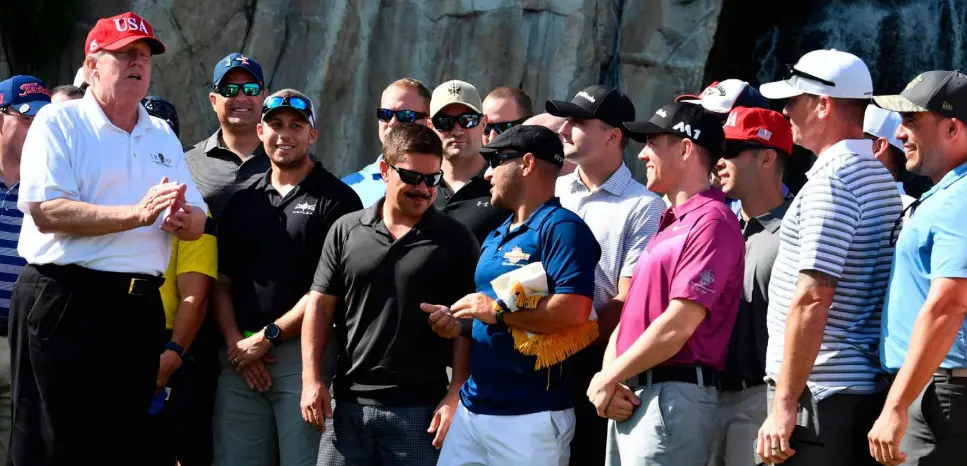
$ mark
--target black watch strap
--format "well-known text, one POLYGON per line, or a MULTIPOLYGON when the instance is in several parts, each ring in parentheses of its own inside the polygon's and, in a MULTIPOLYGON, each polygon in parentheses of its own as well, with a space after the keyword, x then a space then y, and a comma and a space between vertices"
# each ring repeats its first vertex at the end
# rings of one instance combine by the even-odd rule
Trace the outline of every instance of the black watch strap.
POLYGON ((283 342, 281 333, 281 329, 278 325, 273 322, 267 325, 264 330, 265 335, 268 340, 275 346, 280 346, 283 342))
POLYGON ((173 351, 177 354, 183 359, 185 355, 185 351, 183 347, 173 341, 168 341, 163 349, 173 351))

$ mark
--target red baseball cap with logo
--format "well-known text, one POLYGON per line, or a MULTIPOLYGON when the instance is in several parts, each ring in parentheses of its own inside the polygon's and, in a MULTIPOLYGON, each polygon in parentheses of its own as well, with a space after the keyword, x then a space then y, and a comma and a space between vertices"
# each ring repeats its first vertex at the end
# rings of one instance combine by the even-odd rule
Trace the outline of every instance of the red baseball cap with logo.
POLYGON ((113 51, 118 50, 138 40, 145 40, 149 46, 153 55, 158 55, 165 52, 165 45, 154 36, 153 27, 141 17, 131 12, 127 12, 113 17, 99 19, 87 36, 85 54, 90 54, 102 50, 113 51))
POLYGON ((788 156, 792 153, 793 145, 792 131, 790 123, 783 115, 776 111, 759 108, 736 107, 729 114, 723 126, 726 140, 727 152, 734 155, 743 150, 754 148, 770 148, 781 152, 788 156))

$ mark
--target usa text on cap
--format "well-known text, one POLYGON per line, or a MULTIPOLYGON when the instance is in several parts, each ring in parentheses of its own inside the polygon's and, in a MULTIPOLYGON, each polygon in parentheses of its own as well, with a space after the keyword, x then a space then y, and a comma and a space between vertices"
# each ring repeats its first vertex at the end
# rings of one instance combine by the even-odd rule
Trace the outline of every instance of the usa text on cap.
POLYGON ((780 112, 758 108, 737 107, 730 112, 723 126, 728 152, 735 154, 743 150, 751 148, 771 148, 790 156, 793 146, 792 129, 788 120, 780 112))
POLYGON ((99 19, 87 36, 85 54, 91 54, 101 50, 116 51, 138 40, 145 40, 151 49, 152 54, 157 55, 165 52, 165 45, 154 36, 154 31, 150 24, 141 17, 131 12, 127 12, 113 17, 99 19))
POLYGON ((548 100, 545 105, 546 112, 554 116, 569 118, 598 119, 612 126, 620 128, 623 122, 633 121, 635 117, 635 107, 629 98, 617 88, 611 88, 600 85, 592 85, 578 92, 570 102, 557 100, 548 100))
POLYGON ((637 141, 646 142, 649 135, 662 134, 670 134, 689 139, 699 145, 708 149, 718 156, 723 152, 724 136, 721 121, 716 115, 706 110, 702 106, 684 103, 672 103, 661 108, 647 121, 624 123, 624 127, 628 132, 630 137, 637 141))
POLYGON ((42 81, 32 76, 22 75, 17 75, 0 82, 0 107, 10 107, 22 114, 29 116, 34 116, 44 106, 50 103, 50 93, 42 81))
POLYGON ((876 104, 883 108, 899 112, 921 112, 930 111, 967 122, 967 76, 957 71, 946 71, 936 70, 922 73, 909 83, 899 95, 879 96, 873 98, 876 104))
POLYGON ((804 94, 852 99, 870 99, 873 93, 872 79, 866 64, 858 57, 850 53, 834 50, 817 50, 805 54, 795 65, 787 66, 784 80, 761 85, 759 90, 763 96, 769 99, 785 99, 804 94))
POLYGON ((676 98, 675 101, 702 105, 705 109, 714 113, 721 114, 724 119, 734 107, 769 108, 769 103, 756 89, 747 82, 737 79, 727 79, 720 82, 713 82, 700 95, 682 95, 676 98))
POLYGON ((262 68, 257 61, 240 53, 234 52, 225 57, 216 64, 213 71, 213 80, 212 78, 213 87, 218 87, 223 77, 231 71, 237 69, 241 69, 247 71, 260 84, 264 83, 263 72, 262 68))
POLYGON ((464 81, 456 80, 451 80, 437 86, 434 90, 431 97, 430 112, 431 117, 436 116, 438 112, 448 105, 455 104, 460 104, 465 106, 477 114, 481 114, 482 103, 477 89, 472 85, 464 81))

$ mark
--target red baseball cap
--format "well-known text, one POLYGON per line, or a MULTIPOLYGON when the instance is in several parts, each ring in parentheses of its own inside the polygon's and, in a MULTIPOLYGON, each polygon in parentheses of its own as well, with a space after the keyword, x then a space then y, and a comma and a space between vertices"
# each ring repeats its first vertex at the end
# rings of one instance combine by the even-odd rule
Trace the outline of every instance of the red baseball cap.
POLYGON ((101 50, 114 51, 122 48, 138 40, 145 40, 148 44, 153 55, 158 55, 165 52, 165 45, 154 36, 153 29, 150 24, 141 17, 130 11, 113 17, 99 19, 87 36, 85 54, 90 54, 101 50))
POLYGON ((759 108, 736 107, 729 114, 723 126, 728 152, 735 154, 742 150, 755 147, 776 149, 789 156, 792 152, 793 146, 791 125, 781 113, 775 111, 759 108))

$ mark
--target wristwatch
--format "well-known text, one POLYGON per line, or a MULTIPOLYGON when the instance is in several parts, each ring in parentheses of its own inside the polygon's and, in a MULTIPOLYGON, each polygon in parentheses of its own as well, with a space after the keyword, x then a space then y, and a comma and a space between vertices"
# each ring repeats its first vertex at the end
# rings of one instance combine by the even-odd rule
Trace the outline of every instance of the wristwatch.
POLYGON ((283 342, 281 332, 281 328, 273 322, 269 324, 263 329, 265 337, 275 346, 280 346, 283 342))
POLYGON ((502 325, 506 325, 504 321, 505 310, 501 309, 496 310, 496 323, 502 325))
POLYGON ((168 341, 163 349, 167 350, 171 350, 177 354, 180 358, 184 359, 185 351, 183 347, 173 341, 168 341))

